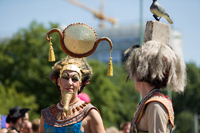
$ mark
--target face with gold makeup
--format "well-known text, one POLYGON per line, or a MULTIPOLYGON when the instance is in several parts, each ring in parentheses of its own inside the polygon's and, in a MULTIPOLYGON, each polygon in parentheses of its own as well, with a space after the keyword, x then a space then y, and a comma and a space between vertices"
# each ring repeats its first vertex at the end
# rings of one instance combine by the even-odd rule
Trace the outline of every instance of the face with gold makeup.
POLYGON ((60 88, 65 91, 69 92, 76 93, 80 87, 80 82, 81 82, 79 74, 77 72, 68 70, 65 70, 62 74, 60 81, 60 88))
POLYGON ((78 90, 80 90, 81 81, 79 73, 75 71, 68 70, 64 70, 62 74, 61 75, 61 79, 60 77, 58 85, 60 86, 60 87, 62 98, 62 103, 63 101, 65 92, 66 93, 71 93, 73 97, 72 96, 73 100, 77 100, 76 99, 78 95, 78 90))
POLYGON ((67 64, 69 65, 64 66, 62 70, 60 72, 60 77, 58 82, 58 86, 60 86, 61 94, 62 98, 61 102, 63 103, 63 116, 61 117, 65 117, 68 118, 71 114, 71 110, 70 112, 69 107, 70 103, 73 103, 77 101, 78 99, 78 91, 80 90, 81 80, 81 74, 80 70, 77 66, 72 64, 67 64))
POLYGON ((67 118, 69 117, 71 113, 69 109, 69 105, 75 103, 78 99, 78 94, 83 90, 86 85, 90 83, 91 82, 89 82, 92 76, 92 70, 85 58, 76 58, 69 56, 67 56, 67 57, 60 61, 56 62, 52 68, 52 71, 50 75, 49 74, 49 78, 55 82, 58 90, 61 92, 62 99, 61 101, 63 105, 63 114, 60 116, 58 117, 63 117, 67 118))

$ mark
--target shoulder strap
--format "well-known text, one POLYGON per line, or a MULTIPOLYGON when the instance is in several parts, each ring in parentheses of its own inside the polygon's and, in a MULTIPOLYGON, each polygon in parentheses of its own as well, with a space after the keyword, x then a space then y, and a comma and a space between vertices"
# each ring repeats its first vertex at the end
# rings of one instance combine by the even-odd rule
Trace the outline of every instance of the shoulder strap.
POLYGON ((144 110, 144 109, 148 103, 155 101, 162 103, 167 110, 168 112, 170 122, 173 127, 174 127, 174 112, 173 108, 172 103, 168 95, 167 96, 163 96, 165 95, 159 92, 155 92, 153 96, 152 94, 152 97, 147 100, 143 106, 143 107, 136 122, 138 123, 140 120, 143 114, 144 110))
POLYGON ((163 104, 166 109, 167 109, 169 117, 169 120, 173 128, 174 126, 174 113, 172 105, 171 100, 166 98, 165 96, 163 97, 164 96, 160 97, 155 95, 156 96, 154 96, 147 101, 145 103, 146 106, 147 104, 154 101, 162 103, 162 106, 163 104))
POLYGON ((134 129, 135 131, 136 126, 138 123, 142 115, 144 108, 145 103, 149 98, 153 96, 155 92, 160 92, 160 90, 158 89, 153 89, 148 95, 144 97, 142 101, 139 103, 136 111, 134 115, 134 117, 131 123, 131 133, 134 129))
POLYGON ((138 107, 131 124, 131 130, 135 130, 136 126, 139 122, 143 114, 145 108, 147 104, 153 101, 156 101, 162 103, 167 110, 168 111, 169 119, 170 122, 173 127, 174 127, 174 113, 172 103, 169 97, 169 95, 166 96, 157 89, 155 90, 154 90, 147 95, 140 104, 139 107, 138 107))

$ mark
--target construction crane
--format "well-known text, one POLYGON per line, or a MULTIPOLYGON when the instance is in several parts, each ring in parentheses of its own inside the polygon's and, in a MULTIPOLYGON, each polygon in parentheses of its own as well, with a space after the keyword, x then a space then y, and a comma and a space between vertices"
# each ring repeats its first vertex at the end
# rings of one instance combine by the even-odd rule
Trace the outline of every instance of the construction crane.
POLYGON ((65 1, 71 2, 71 3, 83 8, 93 13, 95 17, 101 20, 100 27, 100 28, 104 28, 105 26, 104 22, 105 20, 111 22, 113 26, 117 25, 117 20, 115 18, 111 17, 106 17, 103 12, 104 3, 102 2, 101 6, 101 10, 99 11, 94 10, 80 3, 75 0, 67 0, 65 1))

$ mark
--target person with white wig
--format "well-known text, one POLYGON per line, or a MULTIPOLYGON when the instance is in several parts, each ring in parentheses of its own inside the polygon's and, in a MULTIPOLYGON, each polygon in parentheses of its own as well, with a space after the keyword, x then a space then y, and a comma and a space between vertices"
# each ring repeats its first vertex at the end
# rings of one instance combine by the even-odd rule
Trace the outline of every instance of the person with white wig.
POLYGON ((165 96, 161 91, 161 89, 169 89, 176 92, 180 93, 184 92, 184 88, 186 85, 186 69, 185 64, 182 58, 176 54, 173 50, 169 45, 162 42, 154 41, 149 41, 144 43, 140 46, 131 48, 125 51, 125 56, 129 55, 126 61, 126 66, 128 74, 128 78, 134 79, 135 89, 139 91, 142 98, 142 100, 138 103, 136 113, 135 111, 134 117, 131 124, 131 133, 146 133, 144 132, 153 133, 170 133, 174 125, 174 115, 173 106, 169 96, 165 96))

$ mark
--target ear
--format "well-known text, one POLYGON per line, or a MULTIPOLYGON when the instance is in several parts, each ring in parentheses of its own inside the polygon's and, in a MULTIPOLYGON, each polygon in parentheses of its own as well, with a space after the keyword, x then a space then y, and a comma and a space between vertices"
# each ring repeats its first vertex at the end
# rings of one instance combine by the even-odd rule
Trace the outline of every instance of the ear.
POLYGON ((85 81, 86 86, 88 84, 90 84, 90 81, 85 81))
POLYGON ((54 76, 52 80, 55 82, 57 81, 57 77, 56 79, 54 76))

